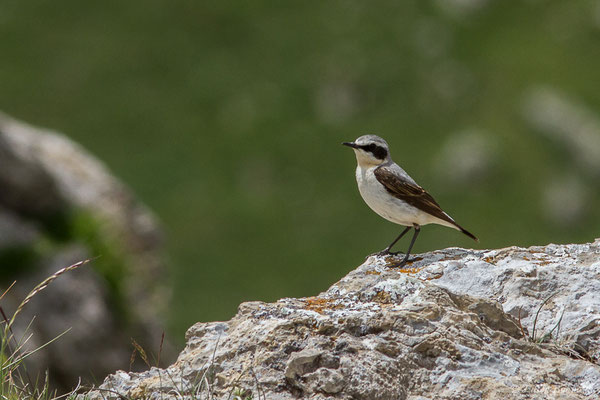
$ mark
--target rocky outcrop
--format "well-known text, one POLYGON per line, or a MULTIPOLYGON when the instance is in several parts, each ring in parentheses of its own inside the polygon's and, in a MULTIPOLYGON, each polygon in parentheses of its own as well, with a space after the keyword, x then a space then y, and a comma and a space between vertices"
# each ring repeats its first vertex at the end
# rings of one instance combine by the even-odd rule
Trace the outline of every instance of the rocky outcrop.
POLYGON ((394 267, 397 258, 372 256, 362 265, 318 296, 298 299, 286 298, 274 303, 251 302, 241 304, 237 315, 228 322, 197 323, 186 334, 187 345, 175 363, 166 369, 153 368, 143 373, 118 372, 108 377, 98 389, 86 394, 86 399, 179 399, 183 398, 230 399, 412 399, 597 399, 600 394, 600 244, 598 240, 591 244, 536 247, 478 251, 452 248, 419 255, 407 271, 394 267))
POLYGON ((165 267, 161 231, 152 213, 141 204, 124 185, 111 175, 105 166, 81 147, 61 134, 29 126, 0 113, 0 286, 5 289, 16 279, 16 284, 2 300, 0 305, 9 316, 35 285, 61 268, 86 258, 98 257, 93 263, 58 280, 28 304, 14 326, 17 339, 31 336, 24 349, 34 349, 70 329, 69 333, 29 358, 28 372, 33 377, 48 370, 52 379, 52 387, 73 388, 80 376, 87 380, 129 366, 132 336, 147 349, 157 352, 163 331, 160 316, 168 300, 168 292, 163 279, 165 267))

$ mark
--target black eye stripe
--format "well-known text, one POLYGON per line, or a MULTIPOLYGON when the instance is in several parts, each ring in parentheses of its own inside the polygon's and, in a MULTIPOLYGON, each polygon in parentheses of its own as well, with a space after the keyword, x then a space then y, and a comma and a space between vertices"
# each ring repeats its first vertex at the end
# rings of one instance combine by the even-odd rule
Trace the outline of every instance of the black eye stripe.
POLYGON ((373 144, 368 144, 370 145, 365 145, 361 146, 362 149, 366 151, 371 151, 376 146, 373 144))
POLYGON ((360 148, 364 150, 373 154, 377 159, 381 159, 382 160, 386 158, 388 153, 387 154, 387 150, 384 147, 371 143, 372 144, 360 146, 360 148))
POLYGON ((360 146, 360 148, 366 151, 370 152, 374 152, 378 146, 374 144, 368 144, 370 145, 366 145, 360 146))

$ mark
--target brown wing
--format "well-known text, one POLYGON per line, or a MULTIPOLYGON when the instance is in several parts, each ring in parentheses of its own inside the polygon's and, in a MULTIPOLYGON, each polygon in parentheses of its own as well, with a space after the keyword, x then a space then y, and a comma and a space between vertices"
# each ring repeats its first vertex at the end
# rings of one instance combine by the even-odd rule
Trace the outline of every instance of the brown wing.
POLYGON ((443 211, 439 205, 430 194, 425 191, 422 187, 411 183, 401 178, 385 167, 378 167, 374 172, 377 179, 386 189, 391 194, 397 198, 425 212, 454 225, 457 225, 455 221, 446 214, 443 211))

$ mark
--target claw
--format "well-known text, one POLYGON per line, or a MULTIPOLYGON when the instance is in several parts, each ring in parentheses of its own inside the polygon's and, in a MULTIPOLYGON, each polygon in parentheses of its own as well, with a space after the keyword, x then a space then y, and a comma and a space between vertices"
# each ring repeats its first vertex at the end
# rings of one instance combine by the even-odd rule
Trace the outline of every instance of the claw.
POLYGON ((390 265, 388 265, 388 267, 393 268, 402 268, 408 263, 413 261, 411 260, 404 260, 399 263, 394 263, 390 265))
POLYGON ((376 256, 381 256, 392 255, 396 255, 393 253, 389 252, 389 250, 387 249, 385 249, 371 254, 367 257, 376 256))
POLYGON ((409 266, 410 266, 415 262, 419 261, 423 259, 422 257, 412 257, 414 258, 407 259, 403 259, 401 262, 397 263, 391 263, 387 265, 387 267, 392 268, 399 268, 401 273, 402 272, 406 272, 411 273, 419 270, 423 267, 407 268, 402 268, 408 265, 409 266))

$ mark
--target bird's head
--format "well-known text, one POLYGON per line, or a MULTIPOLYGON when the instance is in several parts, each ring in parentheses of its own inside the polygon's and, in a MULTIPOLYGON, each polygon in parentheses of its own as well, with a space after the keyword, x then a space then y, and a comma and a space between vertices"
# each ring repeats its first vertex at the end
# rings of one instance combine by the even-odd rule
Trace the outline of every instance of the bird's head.
POLYGON ((380 137, 375 135, 362 135, 353 142, 344 142, 343 145, 353 148, 356 155, 357 161, 360 166, 375 166, 383 163, 390 159, 389 147, 386 141, 380 137))

